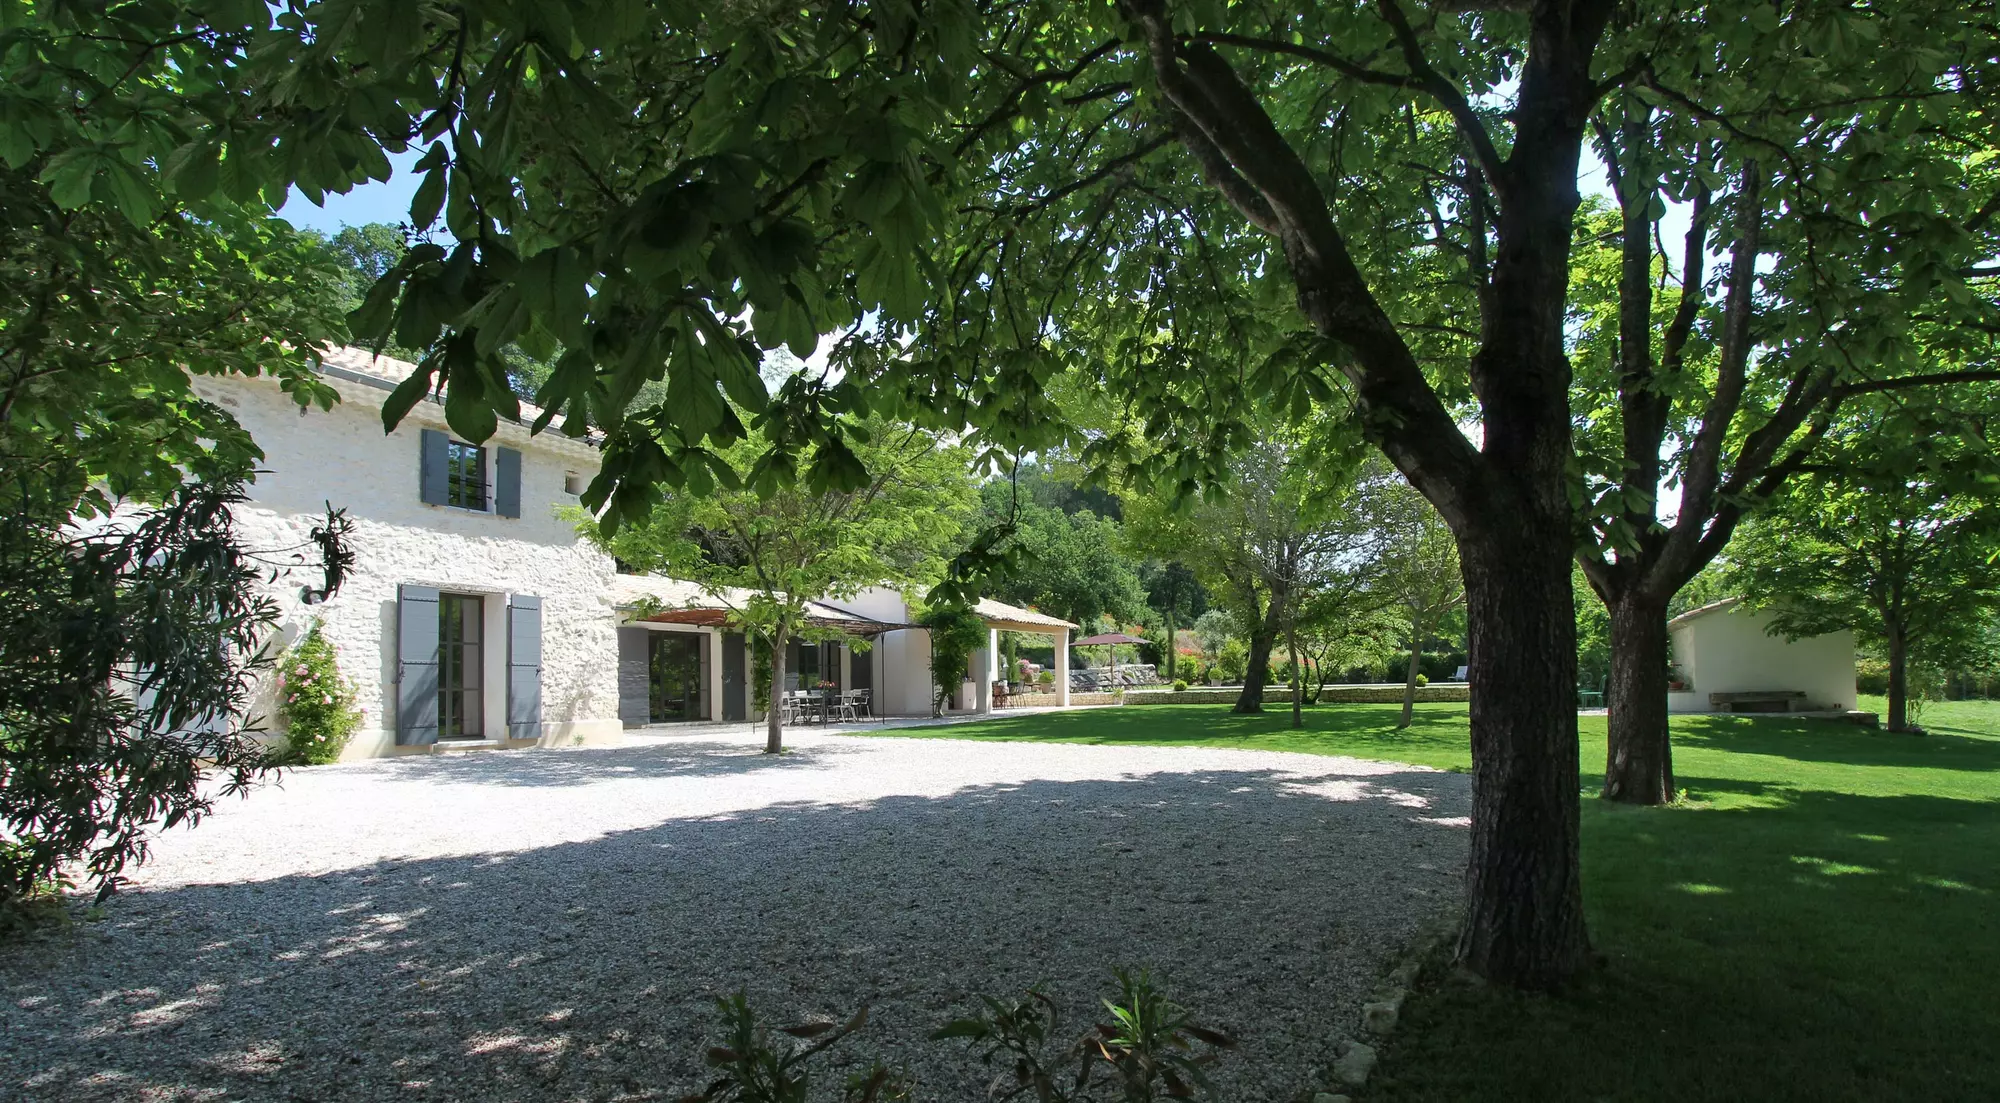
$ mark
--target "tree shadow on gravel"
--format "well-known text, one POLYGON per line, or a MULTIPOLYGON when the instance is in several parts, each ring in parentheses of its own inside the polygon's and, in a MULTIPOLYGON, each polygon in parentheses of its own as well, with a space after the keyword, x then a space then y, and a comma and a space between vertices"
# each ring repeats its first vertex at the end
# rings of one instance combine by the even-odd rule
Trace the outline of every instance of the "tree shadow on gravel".
MULTIPOLYGON (((1421 771, 1344 779, 1222 769, 1081 782, 1037 781, 970 787, 940 798, 893 796, 855 805, 797 804, 664 824, 531 851, 386 863, 320 876, 163 889, 113 898, 105 920, 58 939, 0 950, 0 1095, 45 1100, 673 1099, 699 1085, 715 997, 741 989, 779 1021, 873 1008, 871 1023, 851 1048, 909 1063, 932 1100, 982 1099, 986 1075, 960 1047, 921 1041, 979 991, 1008 994, 1045 979, 1084 1028, 1114 964, 1151 967, 1177 999, 1244 1041, 1221 1069, 1227 1099, 1287 1099, 1324 1062, 1384 959, 1425 919, 1457 899, 1468 797, 1464 778, 1421 771)), ((338 847, 339 824, 325 824, 324 846, 338 847)))
POLYGON ((865 752, 867 747, 827 743, 789 749, 781 755, 768 755, 746 742, 691 740, 631 747, 503 751, 396 758, 362 764, 351 769, 376 772, 402 781, 434 781, 520 787, 551 787, 581 785, 623 779, 716 777, 826 767, 837 758, 865 752))

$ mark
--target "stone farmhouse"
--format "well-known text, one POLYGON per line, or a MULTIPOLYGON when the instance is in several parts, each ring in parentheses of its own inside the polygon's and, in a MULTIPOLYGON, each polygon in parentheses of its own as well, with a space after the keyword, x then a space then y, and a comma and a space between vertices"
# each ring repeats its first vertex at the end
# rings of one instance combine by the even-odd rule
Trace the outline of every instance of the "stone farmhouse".
MULTIPOLYGON (((199 393, 229 410, 263 448, 267 460, 236 520, 252 547, 297 546, 329 504, 348 511, 356 557, 349 580, 331 599, 315 605, 299 579, 279 577, 271 588, 283 614, 280 643, 290 643, 316 618, 357 690, 364 721, 343 758, 359 759, 451 749, 616 744, 631 729, 694 721, 756 721, 747 642, 728 626, 729 595, 709 596, 691 583, 620 571, 612 558, 580 538, 565 514, 598 471, 598 454, 591 443, 503 420, 495 436, 478 446, 453 436, 436 401, 420 402, 393 433, 383 434, 380 412, 390 390, 415 369, 352 347, 327 352, 322 371, 343 397, 331 411, 302 410, 269 379, 227 377, 198 380, 199 393)), ((814 602, 811 619, 873 645, 794 643, 788 656, 788 684, 870 690, 872 714, 881 717, 930 714, 929 634, 911 625, 911 609, 896 590, 879 586, 848 599, 814 602)), ((959 710, 988 710, 999 662, 997 633, 1002 629, 1052 635, 1059 665, 1054 704, 1068 706, 1068 621, 988 600, 978 606, 989 626, 989 645, 973 664, 976 675, 952 694, 959 710)), ((267 689, 261 713, 272 714, 276 690, 267 689)))

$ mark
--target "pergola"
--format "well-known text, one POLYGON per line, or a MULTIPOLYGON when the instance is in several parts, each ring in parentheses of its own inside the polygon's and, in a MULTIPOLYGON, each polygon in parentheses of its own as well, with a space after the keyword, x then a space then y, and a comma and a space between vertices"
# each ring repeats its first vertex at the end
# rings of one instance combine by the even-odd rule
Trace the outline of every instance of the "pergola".
POLYGON ((1077 625, 1056 617, 989 599, 981 599, 974 608, 988 629, 987 645, 974 664, 975 680, 979 712, 990 713, 992 709, 992 686, 1000 677, 999 632, 1004 630, 1054 637, 1057 707, 1068 707, 1070 703, 1069 637, 1077 625))

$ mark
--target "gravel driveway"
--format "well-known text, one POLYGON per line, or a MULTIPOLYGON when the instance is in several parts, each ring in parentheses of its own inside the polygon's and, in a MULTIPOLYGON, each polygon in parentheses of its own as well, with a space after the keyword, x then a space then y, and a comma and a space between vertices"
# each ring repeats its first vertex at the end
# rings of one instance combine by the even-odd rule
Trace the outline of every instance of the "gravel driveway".
POLYGON ((795 754, 767 759, 749 738, 703 734, 620 748, 432 756, 306 770, 160 842, 135 891, 113 898, 102 921, 0 952, 0 1098, 47 1100, 669 1100, 700 1087, 715 997, 742 989, 779 1023, 873 1007, 870 1025, 836 1052, 877 1053, 909 1064, 930 1101, 982 1100, 985 1077, 959 1044, 921 1041, 980 992, 1011 995, 1040 980, 1087 1026, 1113 965, 1148 966, 1178 1000, 1243 1042, 1218 1070, 1227 1100, 1288 1099, 1322 1065, 1387 956, 1459 889, 1468 779, 1398 765, 1267 752, 792 735, 795 754))

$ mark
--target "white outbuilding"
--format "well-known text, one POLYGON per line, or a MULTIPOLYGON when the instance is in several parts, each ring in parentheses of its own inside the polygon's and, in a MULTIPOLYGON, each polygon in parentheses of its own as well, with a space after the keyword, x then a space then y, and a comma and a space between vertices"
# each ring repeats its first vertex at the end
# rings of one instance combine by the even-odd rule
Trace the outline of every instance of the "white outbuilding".
POLYGON ((1675 713, 1732 712, 1848 712, 1856 709, 1857 697, 1854 636, 1848 629, 1795 641, 1770 633, 1771 615, 1744 605, 1741 598, 1730 598, 1694 609, 1668 621, 1670 643, 1675 666, 1668 708, 1675 713))

